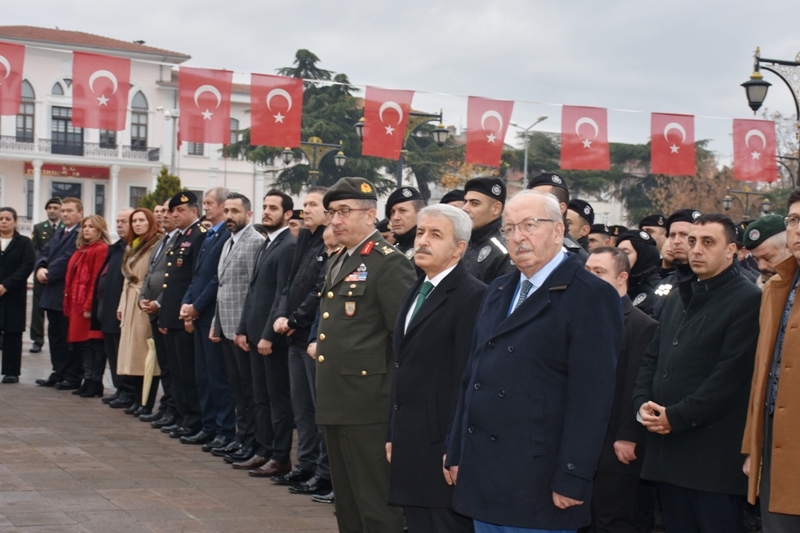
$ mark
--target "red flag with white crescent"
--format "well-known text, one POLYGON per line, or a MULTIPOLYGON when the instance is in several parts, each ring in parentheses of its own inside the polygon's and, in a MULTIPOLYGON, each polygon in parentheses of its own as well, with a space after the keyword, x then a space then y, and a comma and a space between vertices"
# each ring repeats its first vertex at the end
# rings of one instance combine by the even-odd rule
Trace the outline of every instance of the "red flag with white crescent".
POLYGON ((250 143, 255 146, 290 147, 299 147, 301 143, 301 135, 303 96, 303 81, 298 78, 252 73, 251 78, 251 112, 252 120, 250 138, 250 143))
POLYGON ((561 156, 560 168, 574 170, 610 170, 610 155, 609 150, 607 112, 605 108, 570 106, 565 105, 562 109, 561 156))
POLYGON ((180 67, 178 84, 180 112, 178 142, 213 143, 230 144, 230 117, 232 82, 232 72, 225 70, 205 69, 186 67, 180 67))
POLYGON ((769 120, 734 119, 733 126, 734 164, 734 179, 744 181, 757 181, 772 182, 777 180, 778 176, 776 149, 776 136, 775 123, 769 120))
POLYGON ((0 42, 0 115, 16 115, 20 113, 21 95, 21 90, 23 75, 23 69, 25 54, 25 46, 22 45, 0 42))
POLYGON ((479 97, 468 97, 466 163, 495 167, 499 167, 505 137, 513 110, 514 101, 495 100, 479 97))
POLYGON ((125 58, 79 52, 73 52, 72 87, 73 102, 72 123, 77 127, 117 131, 125 130, 126 125, 130 79, 131 60, 125 58))
POLYGON ((696 176, 696 163, 694 129, 694 115, 665 114, 653 113, 651 117, 651 173, 675 176, 696 176))
POLYGON ((362 149, 362 155, 398 160, 402 149, 406 127, 408 122, 414 91, 382 89, 368 86, 365 93, 364 122, 362 149))

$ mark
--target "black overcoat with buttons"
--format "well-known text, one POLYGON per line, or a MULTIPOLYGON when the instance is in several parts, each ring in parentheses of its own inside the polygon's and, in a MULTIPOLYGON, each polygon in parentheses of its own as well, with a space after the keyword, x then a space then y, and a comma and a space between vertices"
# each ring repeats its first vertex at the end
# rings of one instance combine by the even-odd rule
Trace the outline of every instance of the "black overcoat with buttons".
POLYGON ((581 259, 570 253, 535 292, 509 316, 509 309, 520 280, 519 272, 497 278, 488 288, 477 319, 472 352, 463 377, 459 402, 450 436, 447 464, 459 466, 453 509, 472 518, 499 525, 536 529, 576 529, 589 524, 592 482, 600 456, 614 398, 616 366, 622 343, 623 320, 620 297, 611 285, 584 270, 581 259), (552 492, 586 503, 563 510, 554 506, 552 492))
POLYGON ((167 266, 164 279, 158 325, 162 328, 184 330, 184 322, 180 317, 180 310, 183 299, 192 282, 195 265, 200 249, 205 241, 207 230, 197 221, 186 229, 166 251, 167 266))
POLYGON ((646 479, 714 493, 746 494, 748 480, 742 471, 741 443, 744 431, 759 328, 761 290, 740 273, 738 264, 734 264, 718 276, 702 282, 690 278, 683 281, 667 297, 656 334, 643 357, 634 391, 631 417, 649 399, 664 407, 672 430, 668 435, 648 434, 641 476, 646 479))
POLYGON ((397 316, 393 341, 395 357, 389 425, 387 440, 393 444, 389 494, 389 503, 394 505, 443 508, 452 507, 453 487, 446 484, 442 471, 442 461, 460 389, 461 380, 471 348, 472 333, 480 304, 487 286, 471 275, 460 261, 430 294, 406 329, 406 318, 425 279, 425 274, 407 291, 397 316))

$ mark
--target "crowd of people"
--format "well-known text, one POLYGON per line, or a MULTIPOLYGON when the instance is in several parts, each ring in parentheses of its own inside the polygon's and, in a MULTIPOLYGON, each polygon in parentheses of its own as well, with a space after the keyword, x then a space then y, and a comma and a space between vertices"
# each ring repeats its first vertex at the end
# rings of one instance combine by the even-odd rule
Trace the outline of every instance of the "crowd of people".
POLYGON ((563 177, 545 172, 531 178, 526 189, 509 198, 502 179, 477 177, 428 207, 418 189, 403 186, 388 196, 384 220, 377 220, 377 192, 365 178, 341 178, 332 188, 308 188, 300 212, 286 193, 272 189, 262 199, 260 224, 254 222, 250 198, 218 187, 199 197, 185 190, 154 209, 124 209, 117 214, 115 243, 102 216, 84 216, 81 200, 52 198, 46 205, 48 220, 35 226, 32 240, 16 232, 17 213, 0 207, 0 325, 3 335, 2 383, 18 382, 28 276, 35 275, 31 331, 34 353, 44 344, 41 314, 45 314, 53 372, 36 384, 97 398, 188 446, 196 446, 254 477, 263 477, 322 503, 334 503, 340 531, 349 532, 513 532, 566 531, 633 532, 653 518, 657 498, 667 533, 741 533, 744 500, 760 506, 763 532, 800 532, 800 406, 795 365, 800 345, 800 305, 794 305, 800 279, 800 188, 789 195, 787 216, 768 215, 736 224, 724 215, 686 209, 644 217, 635 229, 596 223, 591 203, 571 197, 563 177), (115 392, 104 397, 103 377, 108 364, 115 392), (291 457, 294 427, 298 431, 295 463, 291 457))

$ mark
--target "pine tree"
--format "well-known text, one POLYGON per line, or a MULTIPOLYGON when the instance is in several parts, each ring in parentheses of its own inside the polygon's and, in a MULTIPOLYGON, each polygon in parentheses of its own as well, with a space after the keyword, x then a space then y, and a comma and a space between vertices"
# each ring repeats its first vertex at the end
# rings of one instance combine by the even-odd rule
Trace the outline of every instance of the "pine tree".
POLYGON ((161 170, 157 179, 157 184, 154 191, 143 196, 140 201, 138 207, 144 207, 151 210, 157 205, 162 204, 179 192, 187 189, 181 187, 180 178, 170 174, 168 169, 165 165, 161 170))

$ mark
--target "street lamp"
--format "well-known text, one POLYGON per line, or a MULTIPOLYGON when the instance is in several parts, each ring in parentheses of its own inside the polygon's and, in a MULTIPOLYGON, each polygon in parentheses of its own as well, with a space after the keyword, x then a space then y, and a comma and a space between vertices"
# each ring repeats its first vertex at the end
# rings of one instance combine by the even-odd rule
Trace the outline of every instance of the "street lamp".
POLYGON ((166 109, 162 106, 158 106, 155 110, 162 112, 164 117, 165 121, 173 120, 173 134, 171 156, 171 163, 170 174, 175 176, 175 163, 177 144, 175 136, 177 135, 176 123, 180 116, 180 113, 178 109, 166 109))
MULTIPOLYGON (((313 136, 307 141, 302 141, 299 149, 305 154, 310 166, 309 172, 311 179, 310 187, 315 187, 317 183, 317 178, 319 174, 319 165, 323 157, 334 150, 339 149, 334 158, 334 163, 340 171, 346 163, 347 158, 342 150, 342 141, 338 144, 323 143, 319 137, 313 136)), ((295 153, 291 148, 287 147, 281 153, 282 160, 287 165, 293 161, 295 153)))
POLYGON ((732 207, 734 199, 736 200, 743 206, 745 218, 750 216, 751 202, 751 195, 754 200, 761 198, 761 214, 768 214, 771 210, 772 205, 770 199, 763 193, 751 191, 728 189, 725 196, 722 201, 722 204, 725 211, 729 211, 732 207), (744 195, 744 200, 740 197, 744 195))
POLYGON ((528 160, 529 138, 529 133, 532 128, 542 122, 548 118, 547 116, 540 116, 534 123, 527 128, 523 128, 517 124, 513 122, 509 123, 513 126, 521 130, 522 130, 525 143, 524 144, 524 155, 523 180, 527 180, 528 168, 528 160))

